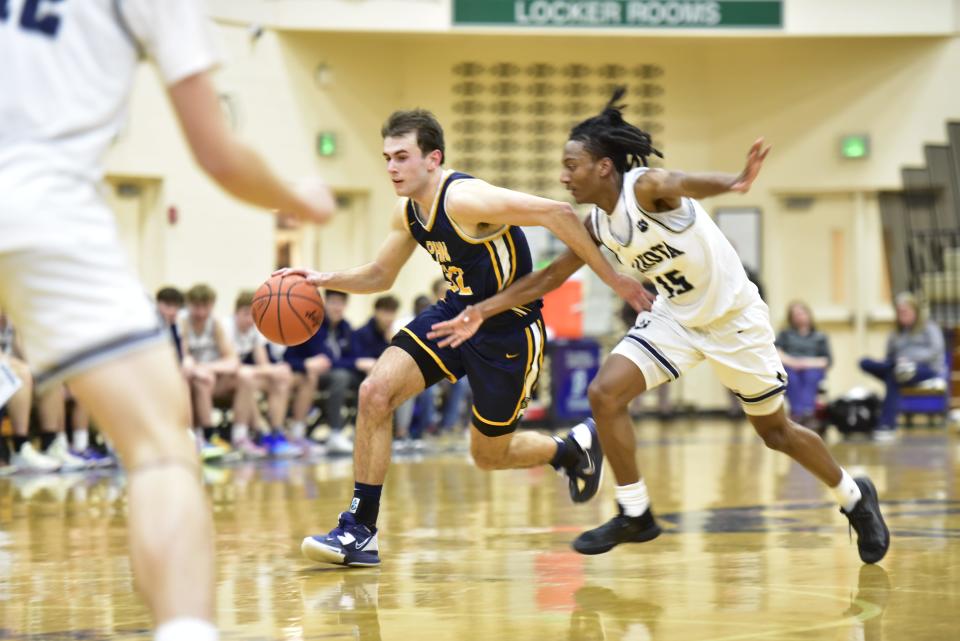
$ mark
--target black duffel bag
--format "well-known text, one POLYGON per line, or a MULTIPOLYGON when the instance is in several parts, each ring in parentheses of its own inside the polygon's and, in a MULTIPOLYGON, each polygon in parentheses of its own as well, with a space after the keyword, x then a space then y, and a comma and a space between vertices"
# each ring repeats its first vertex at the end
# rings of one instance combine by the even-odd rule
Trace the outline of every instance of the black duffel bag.
POLYGON ((872 433, 878 425, 881 407, 881 400, 877 394, 860 388, 852 390, 841 397, 829 403, 827 409, 829 422, 837 428, 842 434, 865 433, 872 433))

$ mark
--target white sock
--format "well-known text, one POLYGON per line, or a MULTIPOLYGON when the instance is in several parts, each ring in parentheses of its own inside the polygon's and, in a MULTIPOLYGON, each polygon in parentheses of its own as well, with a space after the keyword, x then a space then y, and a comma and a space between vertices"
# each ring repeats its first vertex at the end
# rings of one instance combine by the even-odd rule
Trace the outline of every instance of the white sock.
POLYGON ((290 431, 290 435, 293 440, 299 440, 305 438, 306 432, 306 427, 305 422, 301 421, 295 421, 291 423, 290 431))
POLYGON ((840 482, 836 487, 830 488, 840 505, 846 512, 852 510, 860 499, 862 495, 859 487, 845 469, 842 469, 842 477, 840 482))
POLYGON ((219 632, 214 625, 208 621, 192 618, 178 618, 166 622, 158 627, 154 637, 154 641, 219 641, 219 632))
POLYGON ((615 487, 615 492, 617 501, 623 509, 625 515, 631 517, 636 517, 640 516, 649 508, 650 502, 645 481, 642 479, 636 483, 629 485, 615 487))
POLYGON ((233 444, 238 444, 249 439, 249 427, 245 424, 238 424, 233 424, 231 439, 233 444))
POLYGON ((49 449, 51 449, 56 446, 57 447, 62 447, 65 449, 69 449, 69 444, 67 440, 67 436, 65 432, 59 432, 56 436, 54 440, 49 449))
POLYGON ((89 432, 85 429, 73 429, 73 446, 76 451, 83 452, 89 447, 89 432))

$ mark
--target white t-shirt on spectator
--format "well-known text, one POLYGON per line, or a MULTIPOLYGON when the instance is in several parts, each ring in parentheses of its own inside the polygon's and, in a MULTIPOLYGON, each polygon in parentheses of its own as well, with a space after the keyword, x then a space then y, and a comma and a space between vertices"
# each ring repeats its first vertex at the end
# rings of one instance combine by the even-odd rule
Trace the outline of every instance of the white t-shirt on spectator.
POLYGON ((267 341, 253 324, 246 332, 239 333, 237 328, 234 316, 229 316, 222 321, 222 325, 227 338, 235 348, 240 359, 244 360, 247 356, 251 354, 258 345, 262 345, 266 346, 267 341))

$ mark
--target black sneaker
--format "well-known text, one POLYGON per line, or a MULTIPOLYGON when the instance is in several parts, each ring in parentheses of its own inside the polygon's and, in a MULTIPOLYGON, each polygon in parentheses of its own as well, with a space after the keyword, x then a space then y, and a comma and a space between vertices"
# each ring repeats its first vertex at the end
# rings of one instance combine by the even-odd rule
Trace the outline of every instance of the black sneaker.
POLYGON ((576 503, 586 502, 595 496, 601 484, 603 472, 603 453, 595 422, 592 418, 588 418, 573 428, 566 438, 567 443, 578 449, 581 453, 575 466, 560 469, 568 477, 570 497, 576 503))
POLYGON ((597 528, 582 533, 572 544, 573 550, 586 555, 602 554, 622 543, 645 542, 657 538, 661 533, 661 529, 655 519, 650 507, 640 517, 629 517, 624 514, 621 506, 619 514, 597 528))
POLYGON ((848 512, 841 507, 840 511, 849 519, 850 527, 858 533, 858 549, 861 560, 866 563, 877 563, 885 556, 890 544, 890 534, 881 514, 877 492, 872 482, 866 476, 854 479, 861 491, 862 497, 853 508, 848 512))

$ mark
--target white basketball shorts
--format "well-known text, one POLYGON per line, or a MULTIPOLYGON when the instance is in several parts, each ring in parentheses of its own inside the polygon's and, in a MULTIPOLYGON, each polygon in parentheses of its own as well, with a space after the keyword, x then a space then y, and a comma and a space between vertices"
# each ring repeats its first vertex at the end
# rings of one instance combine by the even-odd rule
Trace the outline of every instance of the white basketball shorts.
POLYGON ((675 379, 705 359, 710 363, 722 384, 733 392, 740 400, 745 412, 750 415, 761 416, 772 414, 781 407, 786 386, 786 375, 774 343, 775 335, 771 325, 768 306, 760 299, 748 306, 731 313, 709 325, 696 328, 687 328, 681 325, 661 306, 640 314, 635 324, 612 352, 630 360, 642 371, 648 390, 675 379))
MULTIPOLYGON (((39 386, 51 385, 117 356, 168 339, 167 333, 161 329, 155 309, 148 295, 133 275, 113 230, 87 234, 75 234, 60 228, 50 227, 47 240, 0 251, 0 306, 12 320, 39 386)), ((107 224, 112 225, 112 214, 105 210, 107 224)))

